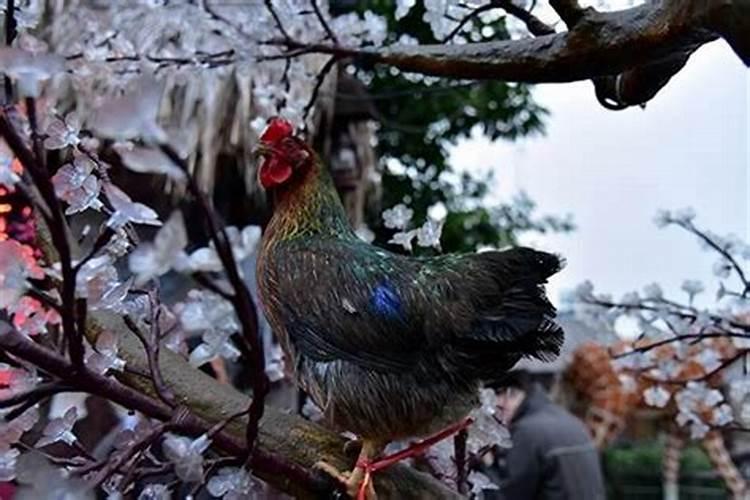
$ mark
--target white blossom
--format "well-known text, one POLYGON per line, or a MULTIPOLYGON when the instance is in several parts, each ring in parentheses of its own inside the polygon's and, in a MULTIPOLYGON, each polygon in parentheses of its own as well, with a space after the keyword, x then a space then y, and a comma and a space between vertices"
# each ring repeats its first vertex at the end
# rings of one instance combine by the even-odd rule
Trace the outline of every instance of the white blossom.
POLYGON ((654 300, 663 298, 663 291, 661 287, 658 283, 652 283, 644 287, 644 298, 654 300))
POLYGON ((440 240, 444 223, 444 220, 436 221, 432 219, 428 219, 417 231, 417 245, 424 247, 433 247, 440 250, 440 240))
POLYGON ((715 276, 719 278, 725 279, 729 277, 732 270, 732 265, 726 258, 722 258, 715 262, 712 269, 715 276))
POLYGON ((12 152, 4 141, 0 139, 0 186, 12 187, 15 184, 20 181, 20 176, 14 165, 14 156, 12 152))
POLYGON ((672 215, 669 211, 665 210, 658 210, 654 218, 654 224, 659 228, 663 228, 672 222, 673 222, 672 215))
POLYGON ((118 340, 114 333, 109 330, 104 330, 98 335, 95 345, 93 349, 87 347, 88 353, 85 359, 86 366, 93 371, 99 374, 106 374, 109 370, 122 371, 125 366, 125 361, 118 356, 118 340))
POLYGON ((375 234, 370 228, 365 225, 360 225, 355 232, 358 237, 364 241, 368 243, 372 243, 375 239, 375 234))
POLYGON ((132 89, 124 95, 108 100, 96 110, 90 122, 92 128, 100 135, 107 138, 124 141, 134 139, 142 139, 149 143, 163 143, 167 141, 166 132, 156 123, 163 89, 163 85, 151 76, 145 75, 133 81, 132 89))
POLYGON ((167 485, 155 483, 153 483, 145 486, 141 491, 138 497, 138 500, 172 500, 172 495, 171 491, 167 485))
POLYGON ((135 146, 130 143, 119 143, 114 146, 115 151, 119 154, 124 165, 129 169, 136 172, 143 173, 163 174, 172 179, 179 182, 184 182, 186 177, 184 172, 165 154, 161 151, 157 149, 135 146))
POLYGON ((88 208, 99 210, 103 205, 98 199, 101 185, 98 178, 92 173, 96 166, 90 158, 83 156, 78 156, 70 163, 65 165, 58 170, 52 179, 56 195, 70 206, 66 209, 66 214, 72 214, 84 211, 88 208))
POLYGON ((702 366, 706 373, 710 373, 717 369, 721 366, 721 358, 718 352, 714 349, 707 347, 699 352, 694 358, 696 362, 702 366))
POLYGON ((44 148, 52 150, 61 149, 70 146, 77 146, 80 142, 79 134, 81 129, 81 122, 79 116, 75 113, 70 113, 64 119, 58 118, 54 118, 46 128, 46 133, 47 137, 44 141, 44 148))
POLYGON ((5 482, 14 480, 16 475, 16 467, 17 459, 20 453, 17 449, 13 448, 0 449, 0 481, 5 482))
POLYGON ((395 20, 399 20, 406 16, 409 12, 416 4, 416 0, 396 0, 395 20))
POLYGON ((53 309, 47 309, 37 300, 28 296, 23 296, 14 304, 8 307, 8 313, 12 315, 12 321, 13 325, 19 333, 28 336, 33 336, 47 333, 47 326, 53 324, 58 324, 60 321, 60 315, 53 309))
POLYGON ((485 490, 498 490, 499 488, 491 479, 484 474, 476 470, 472 470, 467 477, 468 482, 471 484, 471 493, 475 495, 479 495, 485 490))
POLYGON ((383 211, 382 216, 386 228, 395 229, 405 229, 413 215, 413 210, 403 204, 399 204, 391 208, 383 211))
POLYGON ((662 408, 666 406, 670 399, 670 393, 660 386, 652 386, 643 392, 644 400, 648 405, 653 407, 662 408))
POLYGON ((219 497, 225 500, 241 500, 253 497, 253 492, 258 491, 260 484, 246 469, 240 467, 223 467, 208 481, 207 488, 208 492, 214 497, 219 497))
POLYGON ((51 419, 43 430, 43 436, 39 439, 35 445, 36 449, 58 442, 64 442, 71 446, 77 439, 72 430, 77 420, 77 411, 75 406, 71 406, 62 417, 51 419))
POLYGON ((696 214, 695 210, 691 207, 687 207, 675 211, 672 216, 672 219, 676 222, 684 224, 688 224, 692 222, 695 218, 696 214))
POLYGON ((162 447, 165 455, 168 460, 174 464, 176 475, 185 482, 195 482, 203 480, 203 454, 211 444, 211 440, 204 434, 194 440, 186 437, 169 434, 164 440, 162 447))
POLYGON ((276 344, 273 344, 267 353, 265 371, 270 382, 276 382, 283 379, 285 377, 284 364, 284 353, 280 345, 276 344))
POLYGON ((402 246, 406 250, 410 252, 412 251, 412 242, 417 234, 417 230, 410 230, 412 231, 400 232, 394 233, 388 243, 402 246))
POLYGON ((136 286, 141 286, 149 280, 160 276, 173 268, 182 269, 187 267, 188 256, 183 252, 188 242, 183 216, 180 211, 176 210, 158 231, 153 242, 140 244, 130 256, 128 262, 130 271, 134 273, 136 286))
POLYGON ((106 183, 105 190, 115 210, 107 222, 107 225, 113 229, 118 229, 129 223, 153 225, 160 226, 161 224, 155 211, 146 205, 137 202, 133 202, 127 194, 112 184, 106 183))
POLYGON ((56 54, 46 53, 34 53, 14 47, 0 48, 0 70, 17 82, 18 91, 22 97, 38 97, 41 92, 41 84, 55 75, 64 71, 64 59, 56 54))
POLYGON ((705 290, 705 287, 701 281, 697 280, 685 280, 681 286, 682 290, 686 292, 689 296, 692 301, 693 297, 701 293, 705 290))
POLYGON ((730 423, 734 420, 732 409, 728 404, 724 403, 713 409, 711 416, 711 424, 715 426, 722 426, 726 425, 730 423))
POLYGON ((33 249, 14 240, 9 240, 0 241, 0 310, 15 304, 28 287, 27 278, 40 279, 44 277, 44 272, 38 265, 33 255, 33 249))

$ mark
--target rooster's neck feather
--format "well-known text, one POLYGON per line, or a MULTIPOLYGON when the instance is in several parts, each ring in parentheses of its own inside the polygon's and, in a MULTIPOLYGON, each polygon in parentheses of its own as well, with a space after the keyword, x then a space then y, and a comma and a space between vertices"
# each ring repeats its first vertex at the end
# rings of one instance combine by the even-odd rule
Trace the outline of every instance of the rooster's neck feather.
POLYGON ((344 208, 334 186, 332 178, 326 167, 316 156, 307 170, 300 176, 291 180, 288 185, 280 188, 275 194, 275 201, 274 213, 268 228, 275 240, 286 240, 304 236, 328 235, 338 237, 355 237, 347 218, 344 208))

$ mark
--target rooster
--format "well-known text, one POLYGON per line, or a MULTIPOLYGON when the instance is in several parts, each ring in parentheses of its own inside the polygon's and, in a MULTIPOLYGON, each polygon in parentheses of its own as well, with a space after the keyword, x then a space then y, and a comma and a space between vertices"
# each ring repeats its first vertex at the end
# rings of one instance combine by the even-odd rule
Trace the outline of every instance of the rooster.
POLYGON ((259 182, 273 197, 274 211, 263 237, 258 263, 258 284, 262 306, 292 365, 296 381, 322 410, 327 421, 338 429, 355 433, 362 442, 361 454, 352 473, 342 474, 323 462, 318 465, 344 483, 348 494, 372 497, 375 492, 368 483, 366 495, 361 494, 386 445, 392 441, 428 435, 446 427, 456 430, 478 404, 481 384, 501 378, 523 357, 554 359, 563 343, 563 331, 554 321, 555 309, 545 296, 543 283, 562 266, 558 256, 526 248, 461 255, 411 257, 392 253, 362 241, 351 228, 326 166, 306 143, 295 135, 291 123, 274 117, 262 135, 256 153, 260 157, 259 182))

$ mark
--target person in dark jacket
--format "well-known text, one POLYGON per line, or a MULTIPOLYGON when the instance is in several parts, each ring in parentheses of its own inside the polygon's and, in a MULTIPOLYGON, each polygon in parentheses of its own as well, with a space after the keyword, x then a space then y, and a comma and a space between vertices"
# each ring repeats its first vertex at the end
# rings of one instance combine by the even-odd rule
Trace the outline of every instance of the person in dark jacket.
POLYGON ((494 463, 483 471, 498 485, 499 490, 484 490, 484 498, 488 500, 604 500, 605 489, 598 452, 587 429, 581 421, 548 398, 541 386, 529 383, 523 374, 513 374, 503 382, 503 387, 496 388, 498 413, 503 421, 509 428, 513 444, 509 450, 498 450, 494 463))

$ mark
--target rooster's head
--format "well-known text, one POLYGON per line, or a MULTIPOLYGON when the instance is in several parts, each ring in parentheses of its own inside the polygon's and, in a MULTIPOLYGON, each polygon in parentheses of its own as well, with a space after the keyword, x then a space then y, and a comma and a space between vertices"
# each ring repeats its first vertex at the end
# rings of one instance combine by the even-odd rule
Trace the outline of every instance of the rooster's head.
POLYGON ((278 117, 270 119, 265 131, 261 135, 255 152, 262 160, 258 172, 259 180, 264 189, 272 189, 286 184, 300 172, 308 168, 313 157, 311 151, 305 142, 294 135, 294 127, 289 121, 278 117))

